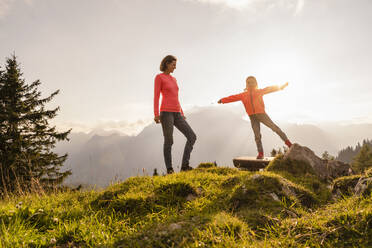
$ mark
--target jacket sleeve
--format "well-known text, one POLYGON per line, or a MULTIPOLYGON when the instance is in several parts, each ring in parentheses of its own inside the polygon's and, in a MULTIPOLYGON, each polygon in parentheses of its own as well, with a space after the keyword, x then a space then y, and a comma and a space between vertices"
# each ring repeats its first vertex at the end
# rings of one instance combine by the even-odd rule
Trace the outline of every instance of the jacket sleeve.
POLYGON ((276 85, 274 86, 270 86, 265 88, 261 90, 263 95, 266 94, 278 91, 280 90, 280 87, 276 85))
POLYGON ((159 116, 159 101, 161 89, 161 78, 158 76, 155 77, 154 88, 154 115, 155 117, 159 116))
POLYGON ((242 97, 244 93, 240 93, 238 94, 229 96, 221 99, 221 102, 224 103, 228 103, 242 100, 242 97))

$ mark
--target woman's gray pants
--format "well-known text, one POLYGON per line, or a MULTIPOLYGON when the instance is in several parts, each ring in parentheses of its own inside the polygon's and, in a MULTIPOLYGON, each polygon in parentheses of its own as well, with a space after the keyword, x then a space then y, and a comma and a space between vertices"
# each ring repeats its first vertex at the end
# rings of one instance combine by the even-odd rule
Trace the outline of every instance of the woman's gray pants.
POLYGON ((189 166, 190 155, 192 150, 193 150, 193 146, 196 140, 196 136, 193 130, 188 124, 183 116, 178 112, 161 112, 160 117, 164 138, 164 148, 163 146, 165 165, 166 163, 166 168, 172 168, 172 157, 171 153, 173 142, 173 132, 174 126, 181 132, 184 134, 187 140, 184 150, 182 161, 182 167, 189 166))
POLYGON ((260 123, 262 123, 271 129, 280 136, 280 137, 284 142, 288 139, 286 135, 270 118, 266 113, 261 113, 259 114, 254 114, 249 116, 250 118, 252 127, 254 134, 258 152, 263 152, 263 149, 261 139, 260 127, 260 123))

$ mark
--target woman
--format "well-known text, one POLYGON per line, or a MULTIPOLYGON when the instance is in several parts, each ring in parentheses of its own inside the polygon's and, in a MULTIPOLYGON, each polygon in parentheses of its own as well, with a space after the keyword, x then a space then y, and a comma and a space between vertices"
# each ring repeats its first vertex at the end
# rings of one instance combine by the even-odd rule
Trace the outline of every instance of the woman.
POLYGON ((182 171, 192 170, 193 168, 189 166, 190 155, 196 140, 196 136, 192 129, 187 123, 178 99, 178 92, 179 90, 176 79, 170 75, 176 68, 177 59, 173 55, 168 55, 161 61, 160 68, 161 73, 155 77, 154 98, 154 114, 155 116, 154 121, 157 123, 161 123, 164 137, 164 146, 163 148, 165 164, 167 169, 167 173, 170 174, 174 172, 172 165, 172 158, 171 151, 173 143, 173 132, 174 126, 184 134, 187 139, 183 155, 181 170, 182 171), (162 95, 162 101, 159 115, 159 99, 161 93, 162 95))
POLYGON ((289 140, 286 135, 270 118, 265 111, 265 106, 263 100, 262 95, 281 90, 288 86, 288 82, 281 86, 273 86, 267 87, 263 89, 258 89, 258 86, 256 78, 250 75, 246 80, 246 87, 243 93, 223 98, 218 101, 219 104, 224 103, 228 103, 238 101, 242 101, 245 107, 246 111, 250 118, 252 127, 253 130, 258 151, 257 159, 263 159, 264 155, 261 139, 260 127, 260 123, 262 123, 271 129, 278 134, 288 147, 291 147, 292 144, 289 140))

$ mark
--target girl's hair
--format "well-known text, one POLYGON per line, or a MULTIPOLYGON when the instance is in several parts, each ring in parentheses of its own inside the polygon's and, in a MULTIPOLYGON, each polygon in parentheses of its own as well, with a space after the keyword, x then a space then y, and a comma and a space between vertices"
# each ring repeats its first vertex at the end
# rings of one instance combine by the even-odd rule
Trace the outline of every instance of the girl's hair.
POLYGON ((166 68, 167 70, 167 65, 173 62, 173 61, 177 61, 177 58, 175 56, 171 55, 167 55, 166 58, 165 56, 161 62, 160 67, 160 71, 165 72, 166 68))
POLYGON ((256 78, 253 76, 249 76, 248 78, 247 76, 246 82, 246 86, 245 90, 251 89, 254 88, 252 89, 256 89, 258 88, 258 84, 256 78))

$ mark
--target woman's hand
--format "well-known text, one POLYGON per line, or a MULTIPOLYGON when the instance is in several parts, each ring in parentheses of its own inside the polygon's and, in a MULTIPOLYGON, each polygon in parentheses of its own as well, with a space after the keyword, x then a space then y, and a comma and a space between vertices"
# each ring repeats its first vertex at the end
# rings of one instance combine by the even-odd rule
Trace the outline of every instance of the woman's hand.
POLYGON ((287 82, 279 87, 281 89, 279 90, 283 90, 286 86, 287 87, 289 83, 287 82))
POLYGON ((154 116, 154 120, 158 125, 161 121, 160 120, 160 116, 156 116, 155 118, 154 116))
POLYGON ((222 100, 221 98, 218 102, 218 104, 222 104, 222 100))

